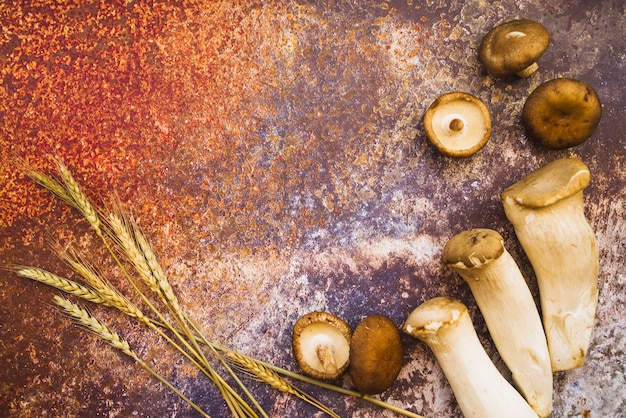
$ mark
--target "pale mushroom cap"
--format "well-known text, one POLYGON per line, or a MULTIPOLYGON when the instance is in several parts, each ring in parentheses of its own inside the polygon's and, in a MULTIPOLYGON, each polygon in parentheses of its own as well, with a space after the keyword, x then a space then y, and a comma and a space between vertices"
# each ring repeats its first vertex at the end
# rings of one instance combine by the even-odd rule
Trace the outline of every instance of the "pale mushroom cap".
POLYGON ((582 81, 566 78, 558 78, 542 83, 528 96, 522 111, 522 122, 528 135, 541 145, 551 149, 563 149, 578 145, 587 140, 595 131, 600 122, 602 110, 600 101, 596 92, 590 85, 582 81))
POLYGON ((521 19, 507 22, 493 28, 486 34, 481 43, 479 50, 480 60, 491 75, 495 77, 504 77, 519 73, 521 77, 527 77, 533 73, 536 68, 528 73, 520 73, 534 64, 542 56, 549 46, 550 36, 544 26, 532 20, 521 19))
POLYGON ((462 315, 467 314, 467 309, 466 305, 456 299, 448 297, 435 297, 426 301, 412 311, 409 315, 403 327, 403 331, 412 336, 425 341, 430 340, 429 336, 436 335, 440 329, 457 324, 459 319, 462 315))
POLYGON ((491 132, 491 119, 488 109, 482 101, 471 94, 460 92, 452 92, 443 95, 436 99, 428 108, 424 116, 424 128, 429 141, 443 154, 454 157, 466 157, 472 155, 483 147, 488 140, 491 132))
POLYGON ((307 374, 315 378, 323 380, 333 380, 341 376, 349 367, 351 331, 347 323, 341 319, 327 312, 312 312, 299 318, 294 327, 292 339, 292 346, 296 360, 300 368, 307 374), (330 366, 325 358, 330 356, 330 366))
POLYGON ((444 264, 455 268, 466 269, 481 266, 500 257, 504 252, 503 237, 497 232, 491 229, 479 228, 464 231, 452 237, 446 244, 444 248, 442 257, 444 264))
POLYGON ((555 160, 535 170, 502 192, 502 200, 512 199, 519 205, 529 208, 539 208, 548 206, 558 201, 575 194, 587 187, 590 181, 590 171, 586 164, 574 157, 555 160))

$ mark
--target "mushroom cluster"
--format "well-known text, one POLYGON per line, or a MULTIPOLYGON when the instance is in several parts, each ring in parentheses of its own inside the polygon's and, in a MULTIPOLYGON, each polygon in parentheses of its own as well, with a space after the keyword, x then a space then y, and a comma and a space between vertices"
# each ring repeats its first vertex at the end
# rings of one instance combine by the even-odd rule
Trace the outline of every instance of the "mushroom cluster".
POLYGON ((533 268, 537 279, 541 309, 540 315, 526 281, 513 258, 504 246, 502 236, 494 230, 483 228, 466 230, 450 238, 443 249, 442 261, 466 281, 481 312, 494 343, 502 359, 511 372, 515 388, 511 387, 494 366, 477 339, 465 305, 453 299, 438 297, 424 302, 409 315, 403 327, 405 332, 425 342, 435 354, 465 416, 495 417, 530 416, 545 418, 551 415, 553 372, 582 367, 589 347, 598 299, 597 281, 599 268, 598 251, 595 235, 584 214, 583 191, 591 181, 588 167, 578 158, 562 158, 543 165, 500 193, 505 215, 513 226, 517 237, 533 268))
POLYGON ((349 369, 352 382, 359 392, 369 395, 381 393, 388 389, 396 379, 402 367, 404 353, 399 330, 389 318, 383 315, 370 315, 363 319, 352 332, 348 324, 342 319, 327 312, 311 312, 299 318, 294 325, 292 337, 292 347, 296 361, 304 373, 319 380, 337 380, 349 369))
MULTIPOLYGON (((498 352, 510 371, 515 388, 498 372, 480 344, 464 304, 455 299, 438 297, 428 300, 413 310, 403 326, 403 331, 425 342, 437 358, 465 416, 496 417, 547 417, 551 415, 553 372, 577 368, 583 364, 589 347, 598 299, 598 250, 594 233, 584 215, 583 191, 591 179, 588 167, 577 158, 561 158, 544 165, 501 192, 502 207, 534 271, 539 288, 540 314, 527 283, 514 259, 504 246, 504 239, 497 231, 484 228, 469 229, 452 237, 446 244, 442 254, 443 263, 462 277, 469 286, 498 352)), ((582 81, 563 77, 540 83, 525 100, 520 120, 527 136, 541 146, 553 150, 561 150, 579 145, 592 136, 599 124, 602 110, 598 95, 590 85, 582 81)), ((442 95, 429 106, 423 119, 426 136, 439 151, 450 157, 467 157, 481 149, 488 140, 491 129, 488 109, 480 100, 467 93, 454 92, 442 95)), ((537 60, 546 52, 550 42, 549 32, 539 23, 521 18, 498 25, 487 33, 480 44, 478 57, 491 77, 518 76, 526 79, 538 70, 537 60)))
MULTIPOLYGON (((504 212, 532 266, 538 283, 541 315, 526 281, 513 257, 504 246, 504 238, 495 230, 484 228, 465 229, 447 241, 442 254, 442 263, 460 275, 469 286, 497 350, 511 374, 512 385, 498 370, 481 345, 465 305, 452 297, 437 297, 427 300, 412 311, 401 328, 404 332, 424 342, 431 348, 451 386, 463 415, 487 418, 514 417, 550 417, 552 406, 553 372, 572 369, 582 365, 589 347, 598 299, 598 251, 594 233, 584 215, 583 192, 590 180, 589 168, 577 158, 561 158, 536 169, 500 193, 504 212)), ((352 333, 344 321, 328 313, 315 312, 300 318, 294 327, 293 348, 297 362, 305 373, 323 380, 335 380, 348 370, 353 384, 361 394, 378 394, 388 389, 396 379, 402 366, 403 348, 398 329, 390 319, 380 314, 366 317, 352 333)), ((597 93, 586 82, 567 78, 558 78, 541 83, 527 98, 520 118, 527 135, 545 148, 560 150, 581 144, 594 134, 601 117, 601 105, 597 93)), ((431 103, 422 118, 427 139, 443 154, 452 157, 469 157, 486 145, 492 130, 489 109, 479 98, 468 93, 455 91, 443 94, 431 103)), ((479 49, 479 58, 492 77, 518 76, 526 79, 538 70, 537 61, 549 47, 550 35, 540 23, 521 18, 496 26, 485 35, 479 49)))
MULTIPOLYGON (((602 110, 598 95, 590 85, 582 81, 563 77, 547 81, 539 85, 528 97, 524 105, 521 118, 527 136, 545 148, 559 150, 580 145, 593 135, 600 121, 602 110)), ((465 92, 450 92, 442 95, 432 102, 424 114, 423 123, 425 133, 430 142, 443 154, 452 157, 469 157, 481 149, 487 142, 491 133, 491 119, 487 106, 477 97, 465 92)), ((517 19, 495 26, 483 37, 479 49, 479 59, 491 76, 499 78, 516 75, 522 78, 528 78, 538 70, 537 60, 545 53, 550 43, 550 34, 541 23, 526 19, 517 19)))

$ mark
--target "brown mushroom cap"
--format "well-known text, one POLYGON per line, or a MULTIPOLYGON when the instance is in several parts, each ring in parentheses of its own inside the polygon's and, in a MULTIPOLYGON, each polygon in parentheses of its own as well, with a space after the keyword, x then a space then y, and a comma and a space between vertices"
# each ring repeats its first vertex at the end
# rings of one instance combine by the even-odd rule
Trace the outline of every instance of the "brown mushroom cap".
POLYGON ((322 380, 333 380, 339 378, 347 369, 349 365, 351 330, 346 322, 336 316, 326 312, 311 312, 299 318, 294 325, 292 340, 292 347, 296 361, 303 372, 312 377, 322 380))
POLYGON ((431 143, 443 154, 454 157, 466 157, 472 155, 484 146, 488 140, 491 132, 491 120, 489 112, 485 104, 478 98, 470 94, 462 92, 451 92, 438 97, 429 107, 425 113, 423 122, 426 134, 431 143))
POLYGON ((600 121, 602 112, 600 101, 597 94, 592 87, 583 81, 566 78, 559 78, 542 83, 528 97, 522 111, 522 122, 528 135, 543 146, 552 149, 563 149, 578 145, 588 139, 595 131, 600 121))
POLYGON ((492 28, 484 37, 479 48, 479 58, 489 73, 495 77, 504 77, 516 74, 522 77, 526 78, 533 74, 538 67, 536 61, 542 56, 549 46, 550 36, 545 27, 536 21, 522 19, 507 22, 492 28))
POLYGON ((572 157, 558 159, 546 164, 530 173, 516 183, 504 190, 501 195, 502 200, 512 199, 519 205, 529 208, 540 208, 549 206, 563 199, 571 196, 586 188, 590 181, 590 171, 586 164, 580 160, 572 157))
POLYGON ((385 391, 395 381, 402 367, 403 361, 403 348, 399 331, 395 325, 388 317, 381 315, 372 315, 365 318, 356 328, 353 334, 350 349, 350 375, 354 385, 363 394, 376 394, 385 391))
POLYGON ((452 237, 446 244, 443 251, 442 258, 445 265, 469 269, 486 264, 493 260, 498 259, 504 252, 503 238, 499 233, 493 230, 484 228, 477 228, 464 231, 452 237))

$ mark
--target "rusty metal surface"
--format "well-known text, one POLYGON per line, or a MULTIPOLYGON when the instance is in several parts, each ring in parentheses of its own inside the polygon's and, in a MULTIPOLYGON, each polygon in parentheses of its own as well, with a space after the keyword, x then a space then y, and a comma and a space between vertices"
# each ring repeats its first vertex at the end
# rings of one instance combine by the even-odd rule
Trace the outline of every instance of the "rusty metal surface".
MULTIPOLYGON (((600 243, 600 302, 590 352, 583 368, 555 374, 554 417, 615 416, 624 411, 624 338, 626 209, 625 144, 621 127, 626 116, 626 13, 623 1, 486 2, 481 0, 232 2, 234 1, 68 2, 59 5, 12 0, 0 4, 0 161, 0 264, 30 264, 69 274, 45 243, 48 235, 76 244, 100 264, 106 257, 77 215, 25 179, 10 162, 19 157, 46 171, 53 167, 46 155, 61 156, 96 202, 114 189, 146 228, 188 312, 211 337, 251 355, 296 370, 290 351, 291 327, 298 316, 313 310, 327 310, 344 318, 353 328, 366 314, 383 313, 400 326, 413 307, 433 296, 450 295, 467 303, 488 353, 506 374, 465 283, 440 263, 441 250, 448 238, 466 228, 487 227, 500 231, 535 293, 534 277, 500 205, 499 192, 531 170, 558 157, 576 155, 591 167, 592 182, 585 195, 587 215, 600 243), (539 83, 562 75, 591 83, 603 102, 603 118, 593 138, 565 152, 544 150, 526 139, 519 120, 525 98, 539 83), (426 140, 420 123, 424 111, 439 94, 455 90, 470 92, 484 100, 492 111, 493 133, 487 145, 470 159, 453 159, 439 154, 426 140), (528 79, 492 79, 478 62, 477 48, 483 35, 495 24, 521 17, 542 21, 553 38, 536 74, 528 79)), ((0 416, 48 416, 195 416, 180 400, 111 349, 71 323, 51 307, 53 291, 3 272, 0 279, 0 416)), ((395 385, 380 397, 428 417, 453 417, 461 414, 432 353, 422 344, 404 335, 405 365, 395 385)), ((227 412, 214 389, 149 334, 109 312, 98 310, 180 387, 215 417, 227 412)), ((250 383, 272 416, 311 416, 315 412, 297 400, 250 383)), ((361 401, 310 388, 312 392, 344 416, 392 416, 361 401)))

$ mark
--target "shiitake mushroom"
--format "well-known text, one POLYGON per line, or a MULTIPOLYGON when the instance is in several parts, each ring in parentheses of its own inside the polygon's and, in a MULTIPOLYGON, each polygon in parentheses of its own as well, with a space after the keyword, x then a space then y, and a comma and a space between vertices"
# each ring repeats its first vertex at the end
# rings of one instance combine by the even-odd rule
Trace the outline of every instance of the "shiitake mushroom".
POLYGON ((294 326, 292 337, 292 348, 297 363, 305 374, 320 380, 335 380, 345 373, 349 365, 351 330, 348 324, 342 319, 328 312, 310 312, 297 320, 294 326))
POLYGON ((528 136, 544 147, 557 150, 564 149, 578 145, 587 140, 595 131, 600 121, 602 111, 600 101, 596 92, 590 85, 582 81, 568 78, 557 78, 542 83, 530 94, 525 103, 522 112, 522 123, 528 136))
POLYGON ((382 393, 391 386, 396 379, 403 365, 403 356, 404 352, 399 330, 389 318, 383 315, 370 315, 360 322, 353 332, 350 347, 350 365, 349 372, 353 383, 357 390, 365 394, 375 394, 382 393))

